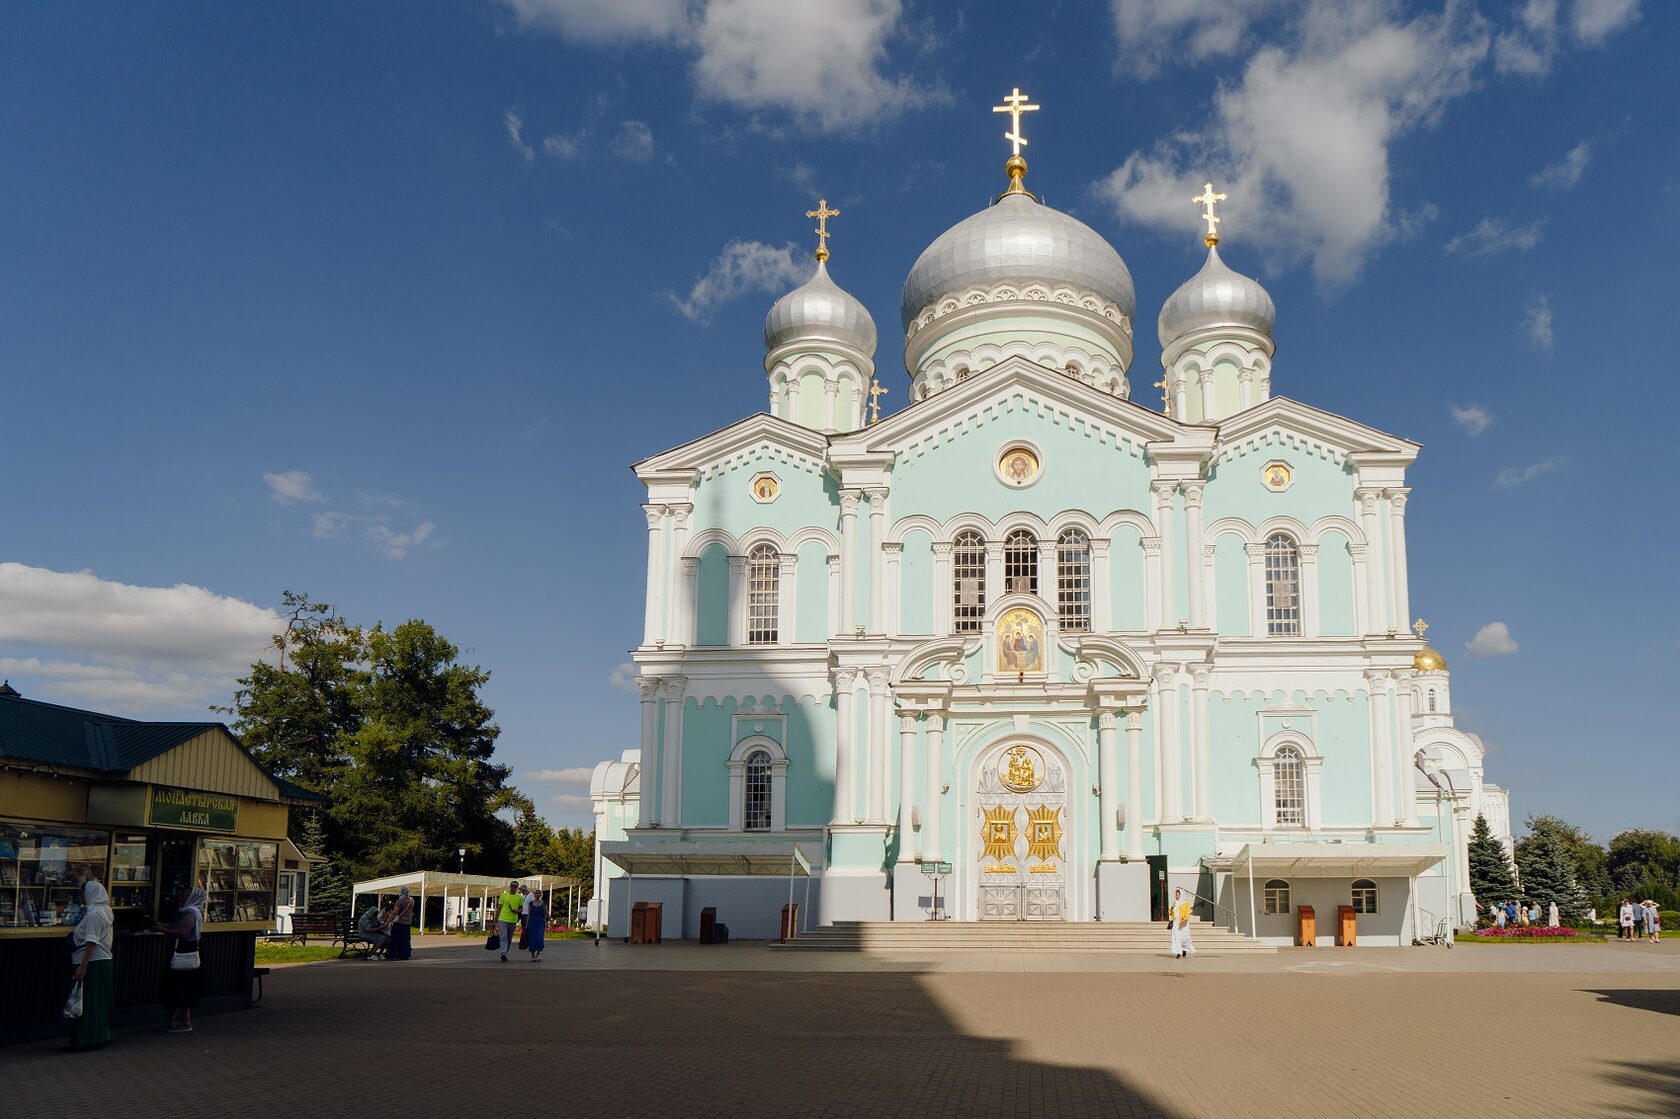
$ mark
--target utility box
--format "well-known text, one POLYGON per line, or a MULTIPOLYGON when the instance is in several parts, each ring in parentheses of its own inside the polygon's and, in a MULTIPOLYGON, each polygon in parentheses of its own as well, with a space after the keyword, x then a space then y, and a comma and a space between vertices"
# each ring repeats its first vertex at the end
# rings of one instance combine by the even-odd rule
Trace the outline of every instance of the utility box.
POLYGON ((1316 919, 1314 907, 1306 905, 1300 905, 1296 907, 1297 921, 1297 944, 1301 946, 1312 947, 1316 946, 1316 919))
POLYGON ((635 902, 632 907, 630 926, 630 943, 657 944, 662 942, 662 902, 635 902))
POLYGON ((1357 938, 1357 915, 1353 906, 1338 906, 1338 921, 1337 944, 1341 946, 1355 946, 1357 938))
POLYGON ((716 944, 716 907, 703 907, 700 914, 699 933, 699 943, 704 944, 716 944))
POLYGON ((780 939, 784 942, 790 941, 797 936, 799 903, 787 903, 782 905, 781 910, 780 939))

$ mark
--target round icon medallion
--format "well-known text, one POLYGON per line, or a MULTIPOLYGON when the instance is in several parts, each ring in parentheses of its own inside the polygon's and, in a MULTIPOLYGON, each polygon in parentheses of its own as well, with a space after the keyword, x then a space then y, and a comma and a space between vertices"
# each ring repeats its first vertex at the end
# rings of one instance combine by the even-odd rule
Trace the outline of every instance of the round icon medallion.
POLYGON ((1005 787, 1016 792, 1031 792, 1041 784, 1045 773, 1044 759, 1038 750, 1025 744, 1019 744, 1009 748, 1000 759, 998 767, 999 782, 1005 787))

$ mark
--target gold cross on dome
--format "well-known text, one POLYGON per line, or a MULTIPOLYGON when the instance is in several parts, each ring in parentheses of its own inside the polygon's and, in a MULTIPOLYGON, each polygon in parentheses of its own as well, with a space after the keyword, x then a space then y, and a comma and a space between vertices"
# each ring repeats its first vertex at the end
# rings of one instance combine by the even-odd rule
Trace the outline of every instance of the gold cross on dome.
POLYGON ((1012 129, 1004 134, 1004 139, 1012 141, 1012 155, 1019 156, 1021 147, 1027 145, 1028 141, 1021 134, 1021 117, 1023 113, 1040 110, 1040 106, 1036 104, 1029 104, 1029 97, 1022 94, 1018 87, 1014 87, 1011 95, 1002 98, 1005 104, 993 107, 993 113, 1009 113, 1012 118, 1012 129))
POLYGON ((1169 383, 1164 373, 1162 380, 1153 383, 1153 387, 1161 388, 1163 401, 1163 414, 1170 419, 1172 414, 1169 392, 1169 383))
POLYGON ((1205 204, 1204 212, 1199 216, 1208 226, 1205 241, 1211 247, 1216 245, 1219 240, 1217 225, 1221 220, 1215 213, 1215 204, 1224 201, 1229 197, 1226 193, 1215 193, 1211 181, 1204 184, 1204 193, 1190 199, 1194 202, 1205 204))
POLYGON ((880 417, 880 408, 879 397, 890 392, 877 381, 872 379, 871 386, 868 392, 871 416, 868 422, 872 425, 878 422, 880 417))
POLYGON ((1415 621, 1411 627, 1419 639, 1424 641, 1426 630, 1431 627, 1422 619, 1420 618, 1415 621))
POLYGON ((829 234, 826 226, 829 218, 839 216, 841 212, 836 209, 831 210, 827 206, 825 198, 820 198, 818 209, 806 212, 807 217, 816 218, 818 223, 816 230, 819 235, 819 244, 814 257, 819 261, 825 261, 830 255, 826 245, 827 238, 829 234))

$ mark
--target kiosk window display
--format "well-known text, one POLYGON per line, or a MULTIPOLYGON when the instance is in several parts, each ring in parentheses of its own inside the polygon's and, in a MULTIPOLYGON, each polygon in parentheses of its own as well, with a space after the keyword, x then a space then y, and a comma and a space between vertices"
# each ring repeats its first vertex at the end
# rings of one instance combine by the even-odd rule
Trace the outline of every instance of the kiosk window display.
POLYGON ((82 916, 80 881, 88 869, 106 878, 110 841, 110 832, 0 822, 0 927, 74 925, 82 916))

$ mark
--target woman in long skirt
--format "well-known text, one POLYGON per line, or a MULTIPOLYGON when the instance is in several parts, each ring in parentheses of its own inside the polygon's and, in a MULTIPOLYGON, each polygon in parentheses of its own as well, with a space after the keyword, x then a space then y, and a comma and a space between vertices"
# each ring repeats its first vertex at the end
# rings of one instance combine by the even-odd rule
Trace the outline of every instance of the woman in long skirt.
POLYGON ((81 1015, 73 1020, 67 1051, 90 1050, 110 1044, 112 1038, 110 1025, 114 1001, 114 964, 112 955, 113 915, 107 890, 91 875, 83 885, 84 915, 71 935, 74 979, 82 984, 83 1002, 81 1015))
POLYGON ((547 909, 543 894, 539 891, 535 891, 530 895, 529 910, 525 919, 526 937, 526 946, 533 962, 539 962, 542 958, 547 909))
POLYGON ((411 923, 413 919, 414 903, 408 886, 403 886, 386 919, 386 927, 390 938, 386 948, 385 959, 392 961, 408 960, 412 957, 411 938, 411 923))
POLYGON ((173 924, 167 925, 153 921, 154 930, 169 933, 168 948, 162 978, 161 998, 166 1014, 166 1022, 157 1028, 160 1032, 175 1033, 192 1032, 192 1011, 198 1000, 201 984, 200 937, 207 897, 202 888, 183 885, 177 893, 177 910, 173 924))

